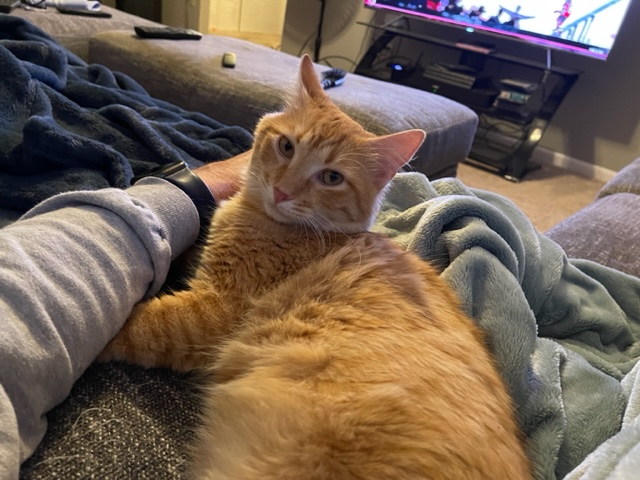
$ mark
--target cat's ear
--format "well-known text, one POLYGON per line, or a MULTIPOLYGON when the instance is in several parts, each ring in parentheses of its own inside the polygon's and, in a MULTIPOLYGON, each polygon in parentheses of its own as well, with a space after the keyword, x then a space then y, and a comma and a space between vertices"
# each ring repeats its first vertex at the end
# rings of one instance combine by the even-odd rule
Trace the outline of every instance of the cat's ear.
POLYGON ((325 98, 326 96, 314 67, 311 59, 307 53, 302 58, 299 71, 300 80, 300 84, 311 98, 316 99, 325 98))
POLYGON ((426 136, 425 132, 419 129, 415 129, 375 138, 370 141, 378 160, 373 172, 376 183, 380 189, 384 187, 402 167, 410 161, 422 144, 426 136))

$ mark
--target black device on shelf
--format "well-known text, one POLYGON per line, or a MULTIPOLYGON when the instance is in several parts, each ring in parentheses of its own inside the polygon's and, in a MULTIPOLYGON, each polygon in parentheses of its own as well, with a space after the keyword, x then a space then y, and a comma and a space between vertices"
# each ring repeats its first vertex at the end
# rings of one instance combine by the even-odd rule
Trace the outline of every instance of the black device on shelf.
POLYGON ((444 82, 453 85, 468 89, 479 88, 485 88, 490 82, 490 76, 471 68, 463 65, 455 65, 439 63, 431 63, 425 69, 423 75, 426 79, 444 82))
POLYGON ((481 108, 489 108, 493 103, 499 92, 491 85, 491 78, 485 75, 481 75, 466 79, 438 71, 438 69, 423 68, 417 65, 410 75, 400 78, 392 72, 391 77, 392 82, 438 94, 457 101, 466 105, 481 108))

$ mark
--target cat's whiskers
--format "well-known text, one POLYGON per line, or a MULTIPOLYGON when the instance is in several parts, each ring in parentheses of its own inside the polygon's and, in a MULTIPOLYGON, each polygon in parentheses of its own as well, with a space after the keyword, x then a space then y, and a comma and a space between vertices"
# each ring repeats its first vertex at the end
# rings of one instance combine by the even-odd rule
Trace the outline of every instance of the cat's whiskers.
POLYGON ((362 253, 359 246, 356 241, 355 237, 345 232, 336 225, 331 223, 326 217, 319 212, 315 213, 322 217, 328 224, 332 226, 332 229, 323 229, 328 233, 333 233, 336 237, 341 234, 347 238, 347 245, 353 245, 360 255, 360 259, 358 263, 360 266, 362 259, 362 253))
POLYGON ((304 229, 307 236, 307 241, 309 245, 312 242, 309 238, 309 230, 311 231, 311 235, 316 239, 319 246, 318 251, 316 258, 320 258, 326 253, 327 249, 326 241, 322 231, 315 226, 311 219, 305 217, 303 224, 304 229))
POLYGON ((337 225, 320 212, 315 212, 315 215, 321 218, 322 222, 318 222, 319 221, 315 218, 312 217, 308 219, 312 222, 317 222, 316 228, 320 231, 328 233, 341 234, 348 236, 348 234, 346 233, 337 225))

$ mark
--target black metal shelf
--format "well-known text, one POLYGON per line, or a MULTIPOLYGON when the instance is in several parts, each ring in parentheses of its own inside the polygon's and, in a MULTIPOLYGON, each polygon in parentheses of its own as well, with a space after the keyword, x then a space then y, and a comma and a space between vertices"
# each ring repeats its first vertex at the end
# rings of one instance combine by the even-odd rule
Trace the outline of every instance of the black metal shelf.
MULTIPOLYGON (((354 71, 359 74, 440 94, 466 105, 479 115, 480 121, 469 157, 510 180, 518 181, 528 172, 536 167, 529 162, 532 153, 562 101, 579 76, 579 72, 506 54, 490 49, 476 48, 472 45, 458 43, 387 25, 377 25, 360 22, 361 24, 382 31, 381 35, 374 41, 354 71), (457 51, 460 65, 472 65, 480 74, 491 76, 493 87, 480 89, 464 89, 442 80, 427 79, 423 74, 423 69, 417 66, 412 75, 398 79, 376 67, 376 59, 391 40, 397 37, 408 38, 438 48, 457 51), (520 78, 536 86, 527 102, 510 110, 496 107, 494 100, 499 93, 498 76, 502 78, 520 78), (485 126, 492 124, 504 127, 489 134, 485 126), (519 112, 528 114, 518 116, 519 112), (527 78, 522 78, 525 73, 527 78)), ((428 61, 429 51, 423 50, 422 59, 428 61)))

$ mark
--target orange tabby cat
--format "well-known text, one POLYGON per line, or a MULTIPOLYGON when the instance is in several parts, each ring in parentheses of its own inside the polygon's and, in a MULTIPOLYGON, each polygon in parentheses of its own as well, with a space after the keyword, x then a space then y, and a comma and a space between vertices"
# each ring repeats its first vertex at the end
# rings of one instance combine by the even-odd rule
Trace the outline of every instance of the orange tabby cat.
POLYGON ((478 329, 461 311, 453 294, 431 266, 381 236, 367 231, 375 215, 381 192, 397 170, 410 160, 425 138, 419 129, 381 137, 370 134, 340 111, 323 92, 308 56, 301 62, 299 90, 283 112, 265 116, 258 125, 248 176, 242 191, 215 213, 212 232, 189 290, 156 298, 138 306, 119 335, 106 348, 100 359, 119 359, 147 366, 165 366, 180 370, 203 369, 213 372, 212 381, 205 391, 203 420, 194 449, 193 475, 197 478, 226 479, 530 479, 529 466, 514 419, 511 401, 478 329))

